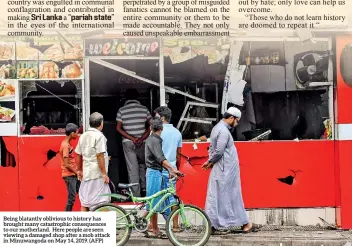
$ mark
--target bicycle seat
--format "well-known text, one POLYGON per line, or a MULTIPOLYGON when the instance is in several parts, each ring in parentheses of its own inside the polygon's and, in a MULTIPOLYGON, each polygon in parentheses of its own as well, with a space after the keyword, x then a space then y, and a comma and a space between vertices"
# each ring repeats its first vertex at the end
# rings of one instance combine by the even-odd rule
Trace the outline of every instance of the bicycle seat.
POLYGON ((118 183, 118 187, 124 189, 139 185, 139 183, 125 184, 121 184, 123 183, 119 184, 118 183))

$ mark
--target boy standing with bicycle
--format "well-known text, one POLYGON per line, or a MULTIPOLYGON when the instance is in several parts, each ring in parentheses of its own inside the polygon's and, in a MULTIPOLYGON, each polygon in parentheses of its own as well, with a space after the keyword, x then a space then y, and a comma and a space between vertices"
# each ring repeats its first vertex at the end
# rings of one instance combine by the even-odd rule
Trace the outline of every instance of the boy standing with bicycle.
MULTIPOLYGON (((158 117, 154 117, 151 122, 152 134, 148 138, 146 142, 145 151, 145 160, 147 168, 146 177, 147 188, 146 190, 147 196, 151 196, 162 190, 163 180, 163 176, 162 172, 164 167, 168 171, 170 178, 181 176, 183 175, 175 168, 169 164, 163 153, 162 148, 162 144, 161 133, 163 129, 163 124, 162 120, 158 117)), ((152 238, 167 239, 167 237, 165 234, 161 233, 158 227, 158 214, 154 214, 151 220, 153 235, 148 236, 152 238)), ((152 204, 153 208, 158 202, 161 198, 156 198, 152 204)), ((160 212, 164 208, 160 207, 156 212, 160 212)), ((147 210, 149 210, 149 206, 147 206, 147 210)))
MULTIPOLYGON (((168 161, 174 168, 179 169, 181 155, 182 139, 182 135, 180 131, 171 124, 170 125, 171 120, 172 112, 168 107, 162 106, 155 109, 155 117, 160 117, 163 123, 163 130, 161 134, 162 142, 162 149, 164 154, 168 161)), ((170 187, 169 178, 169 174, 165 168, 163 171, 163 188, 166 189, 170 187)), ((178 222, 178 216, 176 215, 173 221, 173 228, 174 232, 180 232, 180 228, 178 222)), ((167 205, 174 203, 174 197, 169 197, 167 205)), ((165 216, 169 216, 171 210, 169 209, 165 212, 165 216)), ((173 186, 176 187, 176 182, 173 182, 173 186)), ((172 207, 172 210, 176 210, 176 207, 172 207)))

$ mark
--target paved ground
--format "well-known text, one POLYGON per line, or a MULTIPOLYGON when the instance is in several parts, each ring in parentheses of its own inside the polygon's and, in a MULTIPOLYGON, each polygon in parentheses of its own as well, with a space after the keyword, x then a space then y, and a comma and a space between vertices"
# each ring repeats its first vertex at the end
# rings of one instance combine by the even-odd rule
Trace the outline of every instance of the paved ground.
MULTIPOLYGON (((352 231, 339 231, 335 230, 313 231, 295 231, 294 229, 289 231, 260 231, 255 233, 245 234, 230 234, 222 236, 212 236, 207 245, 214 246, 280 246, 352 246, 352 235, 352 231)), ((131 237, 130 242, 126 245, 137 245, 141 246, 162 245, 168 246, 172 244, 167 240, 152 240, 143 237, 143 234, 139 234, 134 232, 131 237)))

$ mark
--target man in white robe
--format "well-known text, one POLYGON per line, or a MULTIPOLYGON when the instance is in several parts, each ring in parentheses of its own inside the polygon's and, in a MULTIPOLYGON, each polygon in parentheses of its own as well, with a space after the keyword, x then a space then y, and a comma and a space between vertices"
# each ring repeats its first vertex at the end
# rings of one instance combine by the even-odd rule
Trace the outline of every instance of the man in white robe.
POLYGON ((254 229, 247 216, 242 197, 240 176, 239 161, 237 152, 231 132, 238 124, 241 117, 241 113, 240 110, 234 107, 230 107, 225 113, 222 120, 213 128, 210 138, 209 158, 207 162, 203 164, 202 168, 206 170, 211 169, 211 173, 209 178, 205 210, 209 217, 212 224, 213 233, 216 234, 218 232, 218 228, 227 228, 231 227, 242 226, 243 232, 252 232, 254 229))

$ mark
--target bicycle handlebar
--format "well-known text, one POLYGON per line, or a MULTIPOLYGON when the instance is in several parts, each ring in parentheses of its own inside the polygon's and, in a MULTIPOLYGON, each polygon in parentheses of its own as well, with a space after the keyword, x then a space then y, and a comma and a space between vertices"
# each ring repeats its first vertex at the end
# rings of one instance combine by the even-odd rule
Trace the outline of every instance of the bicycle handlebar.
POLYGON ((183 173, 179 173, 178 175, 177 173, 177 177, 173 177, 171 180, 170 178, 170 182, 177 181, 180 177, 184 177, 184 174, 183 173))

